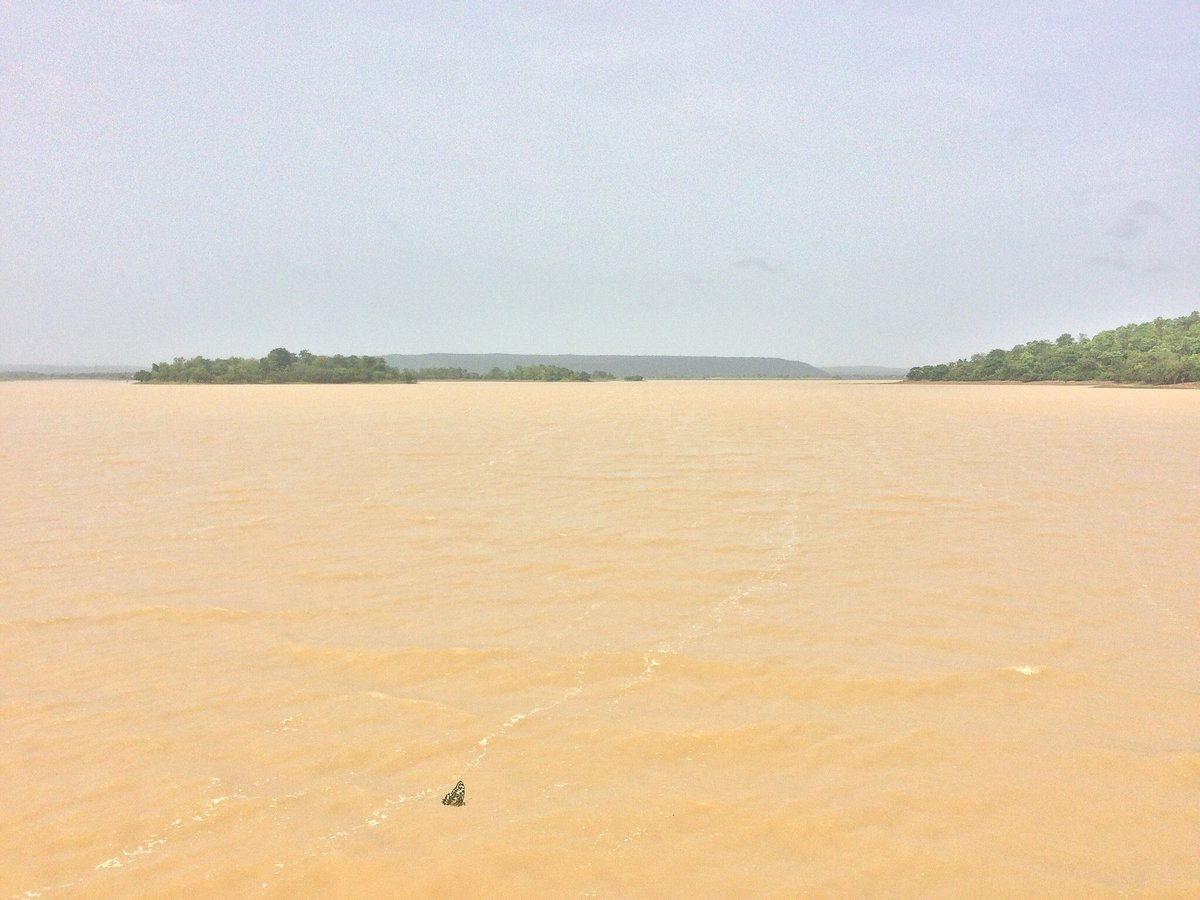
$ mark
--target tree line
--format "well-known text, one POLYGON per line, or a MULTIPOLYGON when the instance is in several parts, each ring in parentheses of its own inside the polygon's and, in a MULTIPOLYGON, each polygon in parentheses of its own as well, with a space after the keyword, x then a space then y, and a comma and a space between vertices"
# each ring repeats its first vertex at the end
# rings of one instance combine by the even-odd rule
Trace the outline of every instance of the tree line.
POLYGON ((1151 322, 1125 325, 1093 336, 1064 334, 1053 341, 1042 340, 1018 345, 1007 351, 996 349, 950 363, 913 367, 906 376, 909 381, 1108 381, 1124 383, 1169 384, 1200 382, 1200 311, 1173 319, 1157 318, 1151 322))
POLYGON ((520 365, 508 370, 503 370, 496 366, 486 373, 478 373, 459 367, 427 367, 416 370, 406 369, 402 371, 411 374, 416 380, 472 380, 533 381, 608 381, 615 380, 615 376, 600 369, 594 372, 578 371, 560 366, 545 364, 534 364, 530 365, 520 365))
POLYGON ((142 370, 134 374, 135 382, 147 382, 234 384, 265 383, 386 383, 409 382, 416 380, 386 363, 382 357, 370 356, 316 355, 304 350, 294 354, 284 348, 276 348, 260 359, 234 357, 219 359, 210 359, 200 356, 189 359, 178 357, 172 362, 154 363, 150 370, 142 370))
POLYGON ((507 371, 495 368, 485 375, 458 368, 429 368, 400 370, 387 364, 384 358, 373 356, 316 355, 304 350, 294 354, 284 348, 276 348, 260 359, 234 357, 219 359, 177 357, 171 362, 154 363, 150 369, 136 372, 133 377, 136 382, 235 384, 292 383, 413 383, 422 380, 574 381, 579 382, 615 380, 615 376, 603 371, 581 372, 559 366, 540 364, 519 366, 507 371))

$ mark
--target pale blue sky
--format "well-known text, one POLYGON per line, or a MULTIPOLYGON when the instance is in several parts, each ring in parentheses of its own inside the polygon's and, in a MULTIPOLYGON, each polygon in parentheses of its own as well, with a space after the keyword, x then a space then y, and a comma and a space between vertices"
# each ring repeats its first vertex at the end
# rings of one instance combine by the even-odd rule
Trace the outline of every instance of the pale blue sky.
POLYGON ((275 345, 324 353, 451 352, 641 353, 780 356, 818 364, 936 362, 999 346, 1193 311, 1200 295, 1200 5, 1189 3, 490 4, 4 3, 0 13, 0 363, 147 363, 179 356, 263 355, 275 345))

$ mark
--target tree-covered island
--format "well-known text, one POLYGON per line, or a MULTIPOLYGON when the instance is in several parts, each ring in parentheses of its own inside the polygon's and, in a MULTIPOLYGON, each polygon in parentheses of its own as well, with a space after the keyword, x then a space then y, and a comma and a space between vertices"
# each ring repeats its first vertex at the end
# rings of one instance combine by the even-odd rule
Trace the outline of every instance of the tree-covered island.
POLYGON ((1179 384, 1200 381, 1200 311, 1172 319, 1157 318, 1151 322, 1126 325, 1088 337, 1064 334, 1053 341, 1036 341, 1016 346, 1008 351, 997 349, 951 363, 913 367, 906 376, 908 381, 1102 381, 1149 384, 1179 384))
POLYGON ((179 356, 172 362, 155 363, 150 370, 137 371, 132 378, 139 383, 272 384, 285 383, 414 383, 420 380, 572 381, 578 382, 611 380, 615 377, 606 372, 580 372, 554 365, 522 365, 506 371, 494 368, 485 375, 459 368, 399 369, 388 364, 384 358, 375 356, 316 355, 304 350, 294 354, 284 348, 276 348, 260 359, 234 357, 221 359, 210 359, 199 356, 188 359, 179 356))
POLYGON ((389 366, 382 357, 368 356, 316 355, 304 350, 294 354, 284 348, 276 348, 260 359, 233 357, 221 359, 210 359, 200 356, 189 359, 178 357, 172 362, 156 363, 149 369, 136 372, 133 380, 144 383, 200 383, 225 384, 302 383, 399 383, 415 381, 412 377, 389 366))

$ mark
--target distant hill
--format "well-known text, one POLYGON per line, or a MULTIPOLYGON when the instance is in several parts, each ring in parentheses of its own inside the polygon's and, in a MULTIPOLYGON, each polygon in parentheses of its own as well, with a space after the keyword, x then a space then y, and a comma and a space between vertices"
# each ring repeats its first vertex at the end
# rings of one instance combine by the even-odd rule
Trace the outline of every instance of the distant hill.
POLYGON ((899 380, 905 378, 910 369, 881 366, 862 365, 858 366, 822 366, 821 370, 833 377, 847 379, 888 380, 899 380))
POLYGON ((547 355, 523 354, 460 354, 435 353, 414 355, 390 354, 385 356, 387 363, 402 370, 441 369, 459 368, 485 375, 493 369, 507 371, 520 366, 551 365, 582 372, 607 372, 619 378, 637 375, 657 379, 752 378, 829 378, 828 372, 805 363, 778 358, 738 357, 662 356, 547 355))
POLYGON ((44 378, 107 379, 119 379, 131 377, 137 366, 124 366, 15 364, 4 365, 0 364, 0 380, 19 380, 44 378))

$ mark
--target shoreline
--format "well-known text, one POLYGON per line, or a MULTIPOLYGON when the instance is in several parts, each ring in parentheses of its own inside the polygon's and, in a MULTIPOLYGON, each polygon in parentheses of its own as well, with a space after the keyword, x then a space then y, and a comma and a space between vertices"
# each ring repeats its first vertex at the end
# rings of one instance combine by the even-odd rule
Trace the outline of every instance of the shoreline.
POLYGON ((914 380, 904 379, 892 383, 907 385, 1004 385, 1027 386, 1075 386, 1095 388, 1142 389, 1179 389, 1188 390, 1200 389, 1200 382, 1186 382, 1170 384, 1131 382, 1050 380, 1021 381, 1017 380, 914 380))

